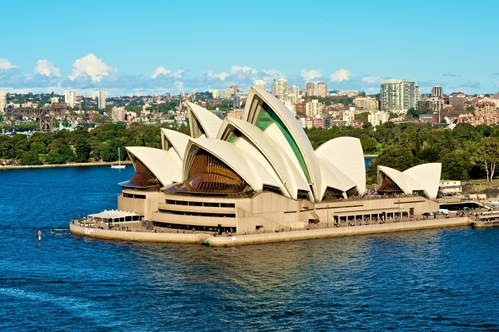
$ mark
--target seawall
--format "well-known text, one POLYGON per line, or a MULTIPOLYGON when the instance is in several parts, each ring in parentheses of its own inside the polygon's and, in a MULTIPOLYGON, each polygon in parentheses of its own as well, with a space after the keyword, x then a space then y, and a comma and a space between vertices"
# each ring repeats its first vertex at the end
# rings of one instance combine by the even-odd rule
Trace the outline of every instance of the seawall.
POLYGON ((80 235, 94 238, 110 240, 132 241, 145 242, 181 243, 188 244, 200 244, 210 237, 208 234, 202 233, 157 233, 142 231, 118 231, 106 229, 94 228, 80 226, 71 222, 69 227, 71 234, 80 235))
POLYGON ((73 234, 101 239, 112 240, 147 242, 179 243, 190 244, 203 244, 211 246, 220 246, 224 247, 233 246, 258 244, 293 241, 297 241, 344 236, 349 236, 384 233, 440 228, 461 227, 469 226, 472 220, 466 217, 460 217, 462 218, 432 219, 394 223, 376 224, 361 226, 290 231, 286 232, 243 235, 237 234, 233 236, 215 236, 205 233, 162 233, 147 231, 120 231, 80 226, 78 224, 70 223, 70 232, 73 234))
POLYGON ((344 236, 348 236, 372 234, 418 230, 439 228, 460 227, 470 226, 471 220, 466 217, 460 218, 438 219, 432 219, 394 223, 377 224, 361 226, 333 228, 327 228, 274 233, 244 235, 240 235, 229 237, 224 236, 210 237, 204 243, 211 246, 233 246, 293 241, 317 239, 344 236))

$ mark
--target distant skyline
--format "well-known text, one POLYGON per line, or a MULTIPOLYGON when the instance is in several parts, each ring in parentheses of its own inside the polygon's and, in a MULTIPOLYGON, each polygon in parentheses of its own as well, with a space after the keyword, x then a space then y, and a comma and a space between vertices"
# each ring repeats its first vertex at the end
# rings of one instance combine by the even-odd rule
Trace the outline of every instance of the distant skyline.
POLYGON ((95 1, 77 2, 20 0, 2 3, 0 62, 0 90, 7 92, 60 93, 73 88, 79 94, 97 95, 99 90, 106 90, 107 96, 160 94, 223 89, 235 84, 245 91, 259 79, 267 80, 267 90, 274 79, 286 78, 290 84, 304 89, 307 82, 326 82, 329 90, 363 90, 370 94, 379 92, 380 83, 386 79, 410 79, 419 84, 422 93, 429 93, 435 84, 442 86, 446 94, 456 91, 473 94, 499 92, 499 72, 496 13, 499 9, 498 1, 434 1, 424 0, 416 2, 388 1, 337 1, 323 0, 307 3, 296 1, 278 2, 260 1, 170 1, 148 0, 137 2, 95 1))

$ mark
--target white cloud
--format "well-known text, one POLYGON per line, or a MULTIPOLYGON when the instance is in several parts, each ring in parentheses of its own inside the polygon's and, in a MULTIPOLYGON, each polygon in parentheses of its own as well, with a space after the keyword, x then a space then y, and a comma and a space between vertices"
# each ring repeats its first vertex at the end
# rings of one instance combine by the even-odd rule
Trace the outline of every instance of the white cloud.
POLYGON ((248 74, 253 74, 253 75, 257 74, 257 70, 252 68, 248 66, 232 66, 231 69, 231 74, 235 74, 241 72, 248 74))
POLYGON ((168 75, 172 73, 171 71, 162 66, 160 66, 156 68, 151 78, 155 79, 158 75, 168 75))
POLYGON ((340 69, 330 75, 330 80, 333 82, 337 82, 348 81, 351 74, 349 70, 344 69, 340 69))
POLYGON ((100 82, 103 78, 108 76, 112 72, 117 72, 114 68, 105 64, 102 60, 98 58, 92 53, 88 54, 88 55, 76 60, 73 64, 73 70, 72 75, 68 77, 72 80, 76 79, 78 76, 86 74, 86 75, 90 76, 93 82, 100 82))
POLYGON ((5 70, 10 69, 17 68, 17 66, 13 65, 10 61, 4 58, 0 58, 0 70, 5 70))
POLYGON ((154 79, 159 78, 157 77, 161 75, 163 76, 177 78, 181 78, 183 75, 185 71, 185 69, 180 69, 175 72, 171 72, 173 71, 167 69, 163 66, 160 66, 156 68, 151 78, 154 79))
POLYGON ((366 76, 362 78, 362 81, 365 82, 372 84, 376 83, 380 81, 380 77, 378 77, 366 76))
POLYGON ((316 78, 320 78, 321 76, 321 70, 319 69, 312 69, 308 71, 304 69, 302 69, 301 72, 301 76, 304 80, 308 82, 313 80, 316 78))
POLYGON ((60 77, 61 75, 60 69, 55 67, 52 62, 51 62, 47 60, 37 60, 37 65, 34 70, 35 72, 36 73, 47 76, 55 76, 60 77))

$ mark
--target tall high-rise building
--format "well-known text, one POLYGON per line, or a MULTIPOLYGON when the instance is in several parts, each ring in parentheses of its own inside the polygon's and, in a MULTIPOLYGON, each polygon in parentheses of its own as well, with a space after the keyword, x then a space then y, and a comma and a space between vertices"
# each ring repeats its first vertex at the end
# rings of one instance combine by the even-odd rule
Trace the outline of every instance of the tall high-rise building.
POLYGON ((403 80, 389 79, 391 80, 386 80, 381 83, 380 92, 381 111, 405 112, 411 108, 416 108, 419 97, 418 93, 419 89, 415 82, 408 80, 403 80))
POLYGON ((265 91, 266 91, 266 81, 264 80, 256 80, 255 83, 255 87, 259 88, 265 91))
POLYGON ((4 91, 0 91, 0 114, 5 112, 6 102, 6 95, 4 91))
POLYGON ((317 94, 316 91, 315 87, 315 83, 311 82, 310 82, 306 84, 307 97, 308 96, 315 96, 317 94))
POLYGON ((284 102, 287 101, 288 89, 288 83, 287 79, 281 78, 277 81, 278 87, 277 95, 278 99, 279 99, 284 102))
POLYGON ((69 107, 73 108, 76 102, 76 91, 74 90, 66 90, 65 93, 65 102, 69 107))
POLYGON ((443 88, 436 84, 432 89, 431 94, 432 92, 432 97, 443 97, 443 88))
POLYGON ((103 90, 99 90, 98 95, 98 108, 101 109, 105 109, 106 107, 106 92, 103 90))
POLYGON ((321 97, 325 97, 328 96, 327 84, 324 82, 319 82, 317 85, 317 95, 321 97))

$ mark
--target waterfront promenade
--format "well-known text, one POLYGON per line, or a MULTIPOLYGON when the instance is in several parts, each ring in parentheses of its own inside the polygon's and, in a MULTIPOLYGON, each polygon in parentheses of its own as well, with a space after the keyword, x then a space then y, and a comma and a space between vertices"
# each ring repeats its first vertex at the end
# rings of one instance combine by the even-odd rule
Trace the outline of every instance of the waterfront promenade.
POLYGON ((142 226, 142 222, 128 222, 116 225, 114 229, 109 229, 105 223, 91 225, 85 224, 83 220, 70 222, 70 230, 72 234, 108 240, 114 240, 148 242, 160 242, 194 244, 203 244, 211 246, 234 246, 306 240, 346 236, 374 234, 407 231, 414 231, 428 229, 458 227, 468 227, 472 221, 469 217, 450 217, 438 216, 438 218, 420 219, 413 220, 407 219, 396 222, 375 223, 352 226, 343 223, 340 227, 327 227, 323 225, 316 227, 312 226, 307 229, 272 231, 250 234, 219 234, 186 230, 166 229, 155 227, 151 229, 142 226))

